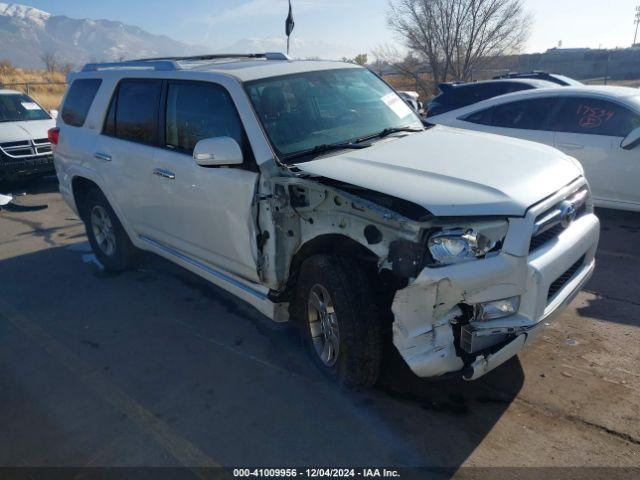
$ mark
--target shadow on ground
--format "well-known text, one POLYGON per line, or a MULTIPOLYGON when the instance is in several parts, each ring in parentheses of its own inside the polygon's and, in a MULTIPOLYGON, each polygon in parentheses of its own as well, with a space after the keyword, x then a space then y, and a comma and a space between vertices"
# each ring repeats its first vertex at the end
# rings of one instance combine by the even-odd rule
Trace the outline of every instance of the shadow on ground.
POLYGON ((53 193, 59 191, 59 186, 57 178, 54 174, 49 176, 37 177, 29 177, 19 180, 10 182, 4 181, 0 181, 0 193, 14 195, 18 197, 23 194, 32 195, 46 193, 53 193))
POLYGON ((638 285, 638 273, 640 269, 640 213, 603 209, 595 211, 601 220, 601 237, 597 257, 597 266, 592 278, 586 287, 587 291, 593 293, 595 297, 589 300, 586 306, 578 308, 579 314, 600 320, 636 326, 640 326, 640 319, 636 315, 637 309, 640 304, 640 289, 638 285))
POLYGON ((112 465, 178 465, 151 429, 147 430, 125 409, 109 400, 119 391, 137 407, 166 425, 177 439, 184 440, 220 464, 251 466, 420 466, 456 468, 463 464, 501 417, 523 385, 523 373, 517 358, 477 382, 447 381, 434 382, 417 379, 390 349, 378 388, 362 393, 341 393, 314 368, 299 344, 295 329, 276 325, 228 294, 164 260, 150 255, 139 269, 116 276, 103 275, 94 264, 83 264, 79 249, 53 248, 0 261, 0 278, 12 278, 11 282, 0 282, 0 323, 0 380, 3 392, 14 392, 0 396, 0 418, 4 418, 0 442, 0 463, 55 466, 112 465), (91 388, 96 379, 103 379, 108 392, 91 388), (25 324, 45 331, 44 336, 32 336, 25 324), (74 361, 86 366, 76 372, 74 361), (24 320, 12 321, 15 311, 24 320), (52 340, 63 346, 51 349, 52 340))

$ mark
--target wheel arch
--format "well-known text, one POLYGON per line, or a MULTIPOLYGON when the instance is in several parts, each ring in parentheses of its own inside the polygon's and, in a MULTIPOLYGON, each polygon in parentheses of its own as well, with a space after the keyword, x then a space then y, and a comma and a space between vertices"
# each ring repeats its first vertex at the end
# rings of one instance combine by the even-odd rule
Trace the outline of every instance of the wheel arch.
POLYGON ((82 220, 84 220, 83 204, 89 192, 93 189, 100 190, 104 195, 104 192, 96 182, 86 177, 77 175, 73 177, 71 184, 73 199, 78 213, 82 220))
POLYGON ((377 270, 378 255, 368 248, 352 238, 342 234, 336 234, 333 233, 316 236, 300 246, 292 258, 289 265, 289 276, 288 287, 292 287, 297 280, 298 273, 304 261, 314 255, 324 254, 325 255, 341 255, 356 259, 361 264, 367 267, 366 269, 371 273, 377 270))

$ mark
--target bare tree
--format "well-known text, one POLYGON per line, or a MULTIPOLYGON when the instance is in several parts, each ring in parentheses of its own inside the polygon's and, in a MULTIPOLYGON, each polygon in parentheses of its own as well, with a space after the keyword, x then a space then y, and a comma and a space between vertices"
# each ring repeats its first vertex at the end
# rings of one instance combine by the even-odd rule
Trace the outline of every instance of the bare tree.
POLYGON ((486 58, 517 52, 528 38, 531 19, 523 10, 522 0, 390 0, 387 20, 390 27, 409 50, 412 56, 428 64, 436 84, 450 79, 461 80, 470 80, 474 71, 486 58))
POLYGON ((58 62, 55 53, 49 52, 44 52, 39 55, 40 60, 44 63, 46 71, 49 73, 55 73, 58 69, 58 62))
POLYGON ((414 85, 415 90, 428 97, 434 90, 434 84, 425 73, 425 62, 416 57, 412 52, 405 54, 401 53, 398 49, 393 46, 388 44, 378 46, 372 53, 376 58, 378 74, 382 75, 382 65, 391 66, 394 71, 406 79, 410 79, 414 85))

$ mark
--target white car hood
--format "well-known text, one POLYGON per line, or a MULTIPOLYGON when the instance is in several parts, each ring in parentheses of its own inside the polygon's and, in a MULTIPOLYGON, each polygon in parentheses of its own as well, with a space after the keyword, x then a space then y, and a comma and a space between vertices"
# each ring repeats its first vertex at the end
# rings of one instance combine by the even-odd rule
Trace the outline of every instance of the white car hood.
POLYGON ((580 171, 569 156, 553 148, 535 143, 506 137, 439 126, 426 131, 379 143, 361 150, 349 150, 339 154, 296 165, 302 172, 352 184, 409 201, 424 207, 436 216, 523 216, 529 207, 554 193, 580 176, 580 171))
POLYGON ((0 122, 0 143, 21 141, 33 139, 43 139, 47 138, 49 129, 55 127, 55 120, 49 119, 43 120, 22 121, 14 122, 0 122))

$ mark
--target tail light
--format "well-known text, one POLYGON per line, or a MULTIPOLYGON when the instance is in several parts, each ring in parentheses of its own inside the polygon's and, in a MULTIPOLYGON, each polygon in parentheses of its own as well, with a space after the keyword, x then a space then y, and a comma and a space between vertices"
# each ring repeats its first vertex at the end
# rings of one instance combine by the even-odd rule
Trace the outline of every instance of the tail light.
POLYGON ((53 145, 57 145, 59 141, 59 135, 60 129, 56 127, 48 130, 48 139, 51 143, 53 145))

